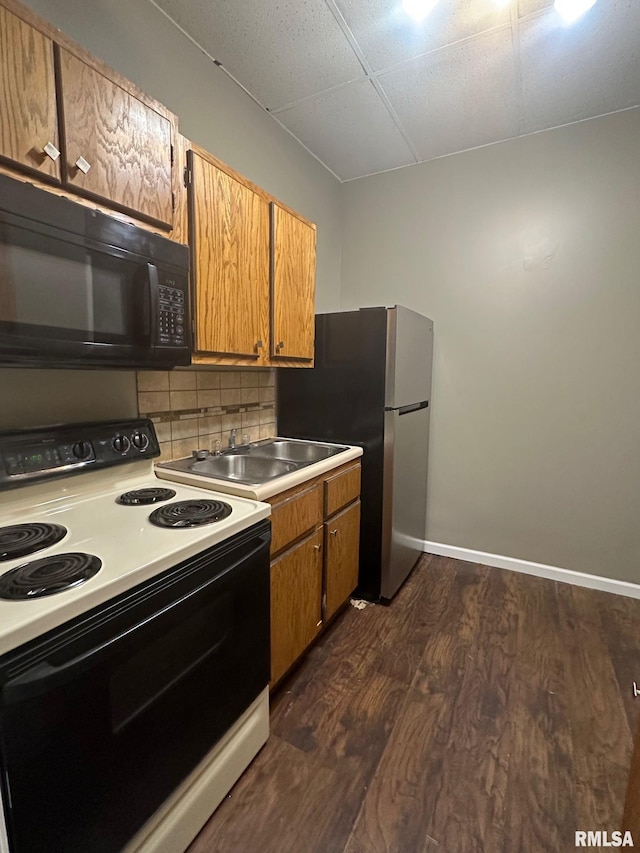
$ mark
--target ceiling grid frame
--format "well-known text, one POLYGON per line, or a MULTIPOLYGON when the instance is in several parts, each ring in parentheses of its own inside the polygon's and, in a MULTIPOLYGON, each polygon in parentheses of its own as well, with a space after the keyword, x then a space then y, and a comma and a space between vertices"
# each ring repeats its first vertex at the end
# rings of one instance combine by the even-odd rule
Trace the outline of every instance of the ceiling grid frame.
POLYGON ((361 63, 366 75, 371 81, 377 93, 381 99, 396 126, 403 137, 415 159, 415 164, 420 162, 419 154, 413 142, 405 129, 378 81, 374 72, 360 48, 354 35, 348 25, 341 10, 334 0, 325 0, 326 5, 328 6, 346 37, 348 42, 361 63))
POLYGON ((563 28, 550 0, 510 0, 508 12, 492 10, 491 0, 441 0, 431 30, 414 33, 407 19, 398 15, 399 0, 279 0, 278 29, 274 30, 269 0, 247 0, 240 19, 227 0, 195 0, 186 7, 178 0, 149 0, 340 182, 348 181, 640 106, 640 3, 635 0, 597 0, 595 15, 586 15, 583 32, 576 26, 577 43, 585 46, 585 88, 576 91, 576 71, 558 64, 544 69, 544 61, 561 63, 565 46, 572 57, 570 27, 563 28), (592 57, 606 63, 604 83, 599 87, 590 64, 592 57), (541 100, 536 87, 541 68, 545 97, 554 98, 558 89, 558 108, 541 100), (263 84, 260 57, 269 62, 269 85, 263 84), (549 57, 531 52, 537 43, 544 49, 550 35, 549 57), (261 79, 257 94, 250 89, 257 73, 261 79), (405 81, 413 87, 414 94, 397 89, 405 81), (198 12, 210 28, 196 26, 198 12), (324 70, 322 63, 331 63, 335 56, 338 64, 324 70), (523 54, 522 38, 528 38, 528 53, 523 54), (422 110, 418 123, 410 109, 422 110), (287 91, 298 98, 278 98, 287 91), (553 83, 553 72, 558 73, 558 88, 553 83), (580 92, 576 102, 570 100, 574 91, 580 92), (278 90, 279 74, 286 85, 278 90), (253 56, 250 46, 256 46, 258 56, 253 56), (454 99, 447 100, 447 85, 454 99), (478 86, 477 99, 471 87, 478 86))

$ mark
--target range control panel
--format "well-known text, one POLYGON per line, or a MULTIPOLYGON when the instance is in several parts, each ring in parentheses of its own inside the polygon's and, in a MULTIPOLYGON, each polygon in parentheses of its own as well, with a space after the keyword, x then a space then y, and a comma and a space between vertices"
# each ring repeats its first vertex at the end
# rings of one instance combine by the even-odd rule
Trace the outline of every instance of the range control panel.
POLYGON ((152 422, 146 418, 133 421, 117 421, 58 426, 42 429, 0 433, 0 490, 23 484, 110 466, 141 459, 158 457, 160 451, 152 422))

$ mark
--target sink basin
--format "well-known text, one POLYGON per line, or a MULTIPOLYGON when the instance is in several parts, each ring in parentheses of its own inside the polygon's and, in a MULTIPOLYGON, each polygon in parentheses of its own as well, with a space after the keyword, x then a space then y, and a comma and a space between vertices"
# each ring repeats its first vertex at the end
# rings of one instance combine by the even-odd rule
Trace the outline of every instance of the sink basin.
POLYGON ((260 484, 296 470, 298 466, 293 462, 249 454, 237 454, 213 456, 201 461, 194 462, 189 465, 189 469, 192 473, 235 481, 247 484, 260 484))
POLYGON ((285 460, 305 465, 314 463, 330 457, 345 450, 344 446, 329 445, 282 439, 276 439, 268 443, 251 448, 250 454, 255 458, 259 456, 276 460, 285 460))
POLYGON ((243 446, 225 451, 219 455, 210 455, 200 461, 190 457, 158 464, 157 468, 165 468, 255 487, 329 458, 348 449, 346 446, 304 441, 296 439, 277 438, 267 439, 250 446, 243 446))

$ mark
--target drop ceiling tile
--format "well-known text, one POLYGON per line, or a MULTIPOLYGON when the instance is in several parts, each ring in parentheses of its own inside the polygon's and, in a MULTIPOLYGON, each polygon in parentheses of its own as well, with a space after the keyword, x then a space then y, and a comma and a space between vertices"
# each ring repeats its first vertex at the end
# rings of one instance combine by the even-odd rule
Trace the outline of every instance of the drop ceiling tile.
POLYGON ((636 0, 602 0, 571 26, 565 25, 554 10, 520 25, 521 62, 524 106, 524 131, 528 132, 551 127, 640 104, 640 2, 636 0))
POLYGON ((516 136, 518 131, 518 115, 514 67, 511 40, 511 31, 507 30, 490 33, 468 42, 450 47, 408 63, 377 77, 410 138, 424 160, 516 136))
POLYGON ((518 0, 518 15, 521 17, 543 11, 543 10, 552 6, 554 1, 555 0, 518 0))
POLYGON ((365 76, 360 63, 327 5, 318 0, 211 0, 153 0, 203 48, 216 59, 265 107, 274 109, 336 85, 365 76))
POLYGON ((375 71, 409 60, 444 45, 476 34, 493 27, 510 24, 510 14, 508 6, 500 8, 489 0, 441 0, 423 22, 417 23, 403 11, 399 0, 336 0, 367 61, 375 71))
POLYGON ((340 178, 346 180, 416 162, 415 159, 370 80, 365 80, 341 88, 309 100, 276 114, 276 118, 288 129, 340 178))

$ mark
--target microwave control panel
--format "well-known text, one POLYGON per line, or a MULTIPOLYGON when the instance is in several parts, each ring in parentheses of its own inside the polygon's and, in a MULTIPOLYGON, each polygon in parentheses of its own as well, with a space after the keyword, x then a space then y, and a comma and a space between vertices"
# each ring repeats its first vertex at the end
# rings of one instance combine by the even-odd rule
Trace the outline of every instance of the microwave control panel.
POLYGON ((175 286, 172 279, 167 277, 158 287, 158 306, 157 343, 161 346, 186 346, 185 300, 185 290, 175 286))

